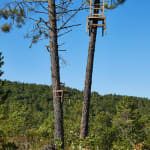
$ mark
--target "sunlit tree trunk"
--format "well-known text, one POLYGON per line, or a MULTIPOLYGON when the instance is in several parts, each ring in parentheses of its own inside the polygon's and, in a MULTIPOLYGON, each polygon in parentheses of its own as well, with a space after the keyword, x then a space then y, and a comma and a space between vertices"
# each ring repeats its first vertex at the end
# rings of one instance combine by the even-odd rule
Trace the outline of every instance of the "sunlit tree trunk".
MULTIPOLYGON (((49 35, 50 37, 50 45, 51 69, 52 86, 53 90, 53 98, 54 116, 54 139, 56 144, 56 140, 57 141, 61 143, 62 143, 60 147, 63 148, 64 146, 64 137, 63 120, 63 107, 61 102, 61 98, 59 97, 59 93, 55 92, 60 89, 60 79, 59 62, 58 50, 57 33, 57 26, 56 15, 56 11, 55 0, 48 0, 49 16, 50 31, 49 35)), ((56 146, 57 150, 59 147, 58 145, 58 147, 56 146)))
MULTIPOLYGON (((84 89, 84 93, 83 97, 84 96, 82 112, 81 126, 80 131, 80 135, 83 139, 84 138, 88 135, 88 130, 89 114, 90 101, 91 93, 92 77, 93 70, 94 56, 95 50, 96 38, 97 32, 97 28, 98 27, 94 26, 92 27, 91 28, 90 33, 90 37, 88 53, 87 65, 86 70, 85 85, 84 89)), ((98 21, 97 20, 93 20, 93 24, 98 24, 98 21)), ((99 0, 95 0, 94 2, 95 4, 99 3, 99 0)))

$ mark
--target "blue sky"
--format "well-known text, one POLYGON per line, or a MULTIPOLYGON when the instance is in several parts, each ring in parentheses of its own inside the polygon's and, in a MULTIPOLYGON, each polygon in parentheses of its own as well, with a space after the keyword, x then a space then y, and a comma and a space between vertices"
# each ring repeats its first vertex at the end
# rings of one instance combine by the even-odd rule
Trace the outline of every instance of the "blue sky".
MULTIPOLYGON (((106 10, 105 14, 107 17, 107 35, 103 37, 101 35, 101 31, 99 28, 97 38, 94 65, 92 88, 92 91, 97 91, 100 95, 109 94, 117 94, 135 96, 146 97, 150 98, 150 49, 150 9, 149 10, 150 1, 148 0, 142 5, 141 1, 133 0, 128 0, 125 4, 112 11, 106 10)), ((30 39, 24 39, 24 35, 29 29, 29 25, 28 25, 22 29, 15 29, 8 34, 0 33, 0 51, 3 52, 5 64, 3 67, 4 72, 3 79, 28 83, 46 84, 51 85, 50 62, 50 57, 43 45, 47 45, 48 41, 38 43, 31 48, 29 48, 30 43, 30 39)), ((62 42, 66 42, 64 47, 69 51, 65 52, 61 52, 60 55, 66 62, 66 64, 61 64, 61 81, 66 83, 66 85, 83 91, 84 85, 86 65, 88 50, 89 36, 85 31, 87 14, 80 14, 74 19, 74 23, 83 23, 80 27, 75 28, 73 32, 63 37, 62 42)))

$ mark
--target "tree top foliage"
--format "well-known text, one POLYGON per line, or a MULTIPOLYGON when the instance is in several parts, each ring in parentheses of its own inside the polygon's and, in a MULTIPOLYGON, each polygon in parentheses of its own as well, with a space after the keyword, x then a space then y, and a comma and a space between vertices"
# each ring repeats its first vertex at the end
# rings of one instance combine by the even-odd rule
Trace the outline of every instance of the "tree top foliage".
MULTIPOLYGON (((105 8, 108 9, 113 9, 117 8, 117 7, 127 1, 125 0, 107 0, 104 5, 105 8)), ((90 0, 85 0, 87 1, 85 2, 89 4, 90 2, 90 0)), ((95 0, 93 0, 93 1, 94 1, 95 0)))
MULTIPOLYGON (((51 30, 49 24, 48 2, 48 0, 30 0, 32 1, 24 0, 13 0, 11 1, 1 0, 0 11, 0 20, 2 20, 2 24, 0 26, 2 32, 8 33, 14 27, 20 28, 27 24, 30 24, 31 28, 30 32, 26 33, 25 36, 27 38, 31 38, 31 43, 30 48, 34 42, 35 43, 36 43, 41 40, 48 39, 49 39, 49 31, 51 30)), ((57 27, 58 37, 61 37, 66 34, 72 31, 72 28, 77 26, 80 24, 72 24, 72 22, 70 22, 75 15, 81 10, 87 9, 85 3, 89 3, 89 0, 84 1, 66 0, 56 0, 56 13, 57 27)), ((110 0, 106 2, 105 3, 105 8, 109 9, 113 9, 124 3, 127 0, 110 0)), ((49 50, 50 47, 48 45, 47 49, 49 50)), ((61 42, 59 45, 63 45, 61 42)))
POLYGON ((110 0, 109 2, 105 2, 105 8, 108 9, 113 9, 117 8, 117 7, 127 1, 125 0, 110 0))
MULTIPOLYGON (((49 39, 49 33, 52 29, 50 28, 49 21, 49 19, 48 0, 30 0, 32 1, 24 0, 15 0, 9 1, 1 0, 0 11, 0 18, 2 21, 1 30, 4 32, 8 33, 13 27, 17 27, 20 28, 27 24, 30 24, 31 29, 29 33, 26 33, 25 37, 27 38, 31 38, 32 40, 31 45, 36 42, 40 40, 49 39)), ((74 1, 72 0, 56 0, 56 13, 57 29, 58 37, 62 37, 63 35, 72 31, 72 28, 79 25, 80 24, 75 24, 69 23, 72 19, 77 13, 84 6, 82 1, 78 3, 74 3, 74 1)))

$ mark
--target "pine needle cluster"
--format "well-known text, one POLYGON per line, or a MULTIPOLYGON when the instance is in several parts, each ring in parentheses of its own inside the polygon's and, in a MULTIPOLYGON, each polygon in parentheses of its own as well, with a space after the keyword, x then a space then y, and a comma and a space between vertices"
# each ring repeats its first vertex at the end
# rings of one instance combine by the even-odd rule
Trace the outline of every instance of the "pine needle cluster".
POLYGON ((9 22, 10 23, 6 23, 1 26, 1 30, 4 32, 8 32, 10 31, 12 26, 14 23, 14 22, 16 23, 16 27, 21 28, 23 24, 24 26, 25 22, 25 12, 23 8, 8 8, 6 9, 7 8, 0 10, 0 18, 5 19, 3 20, 8 20, 9 22), (11 19, 11 23, 10 21, 11 19))

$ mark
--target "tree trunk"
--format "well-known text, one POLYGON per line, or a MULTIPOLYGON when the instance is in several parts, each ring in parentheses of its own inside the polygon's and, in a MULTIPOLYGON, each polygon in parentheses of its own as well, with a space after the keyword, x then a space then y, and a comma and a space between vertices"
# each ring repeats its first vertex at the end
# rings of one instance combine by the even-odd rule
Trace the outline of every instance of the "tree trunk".
MULTIPOLYGON (((90 37, 88 53, 88 57, 86 71, 85 84, 83 96, 84 96, 82 112, 81 126, 80 131, 80 137, 82 138, 86 138, 84 137, 88 136, 88 130, 89 114, 90 101, 91 93, 92 78, 93 68, 94 57, 95 49, 96 40, 97 30, 97 26, 91 26, 90 37)), ((93 20, 93 24, 98 24, 98 20, 93 20)), ((99 0, 95 0, 94 3, 95 4, 99 4, 99 0)), ((98 13, 98 12, 96 9, 94 13, 98 13)))
POLYGON ((53 87, 53 98, 54 116, 54 140, 56 145, 56 142, 61 143, 59 147, 57 144, 56 149, 60 148, 64 148, 64 137, 63 120, 63 107, 61 101, 60 95, 56 91, 60 89, 60 79, 59 62, 58 50, 57 33, 57 28, 56 11, 55 0, 48 0, 49 17, 50 31, 49 35, 50 37, 50 45, 51 69, 52 89, 53 87))

